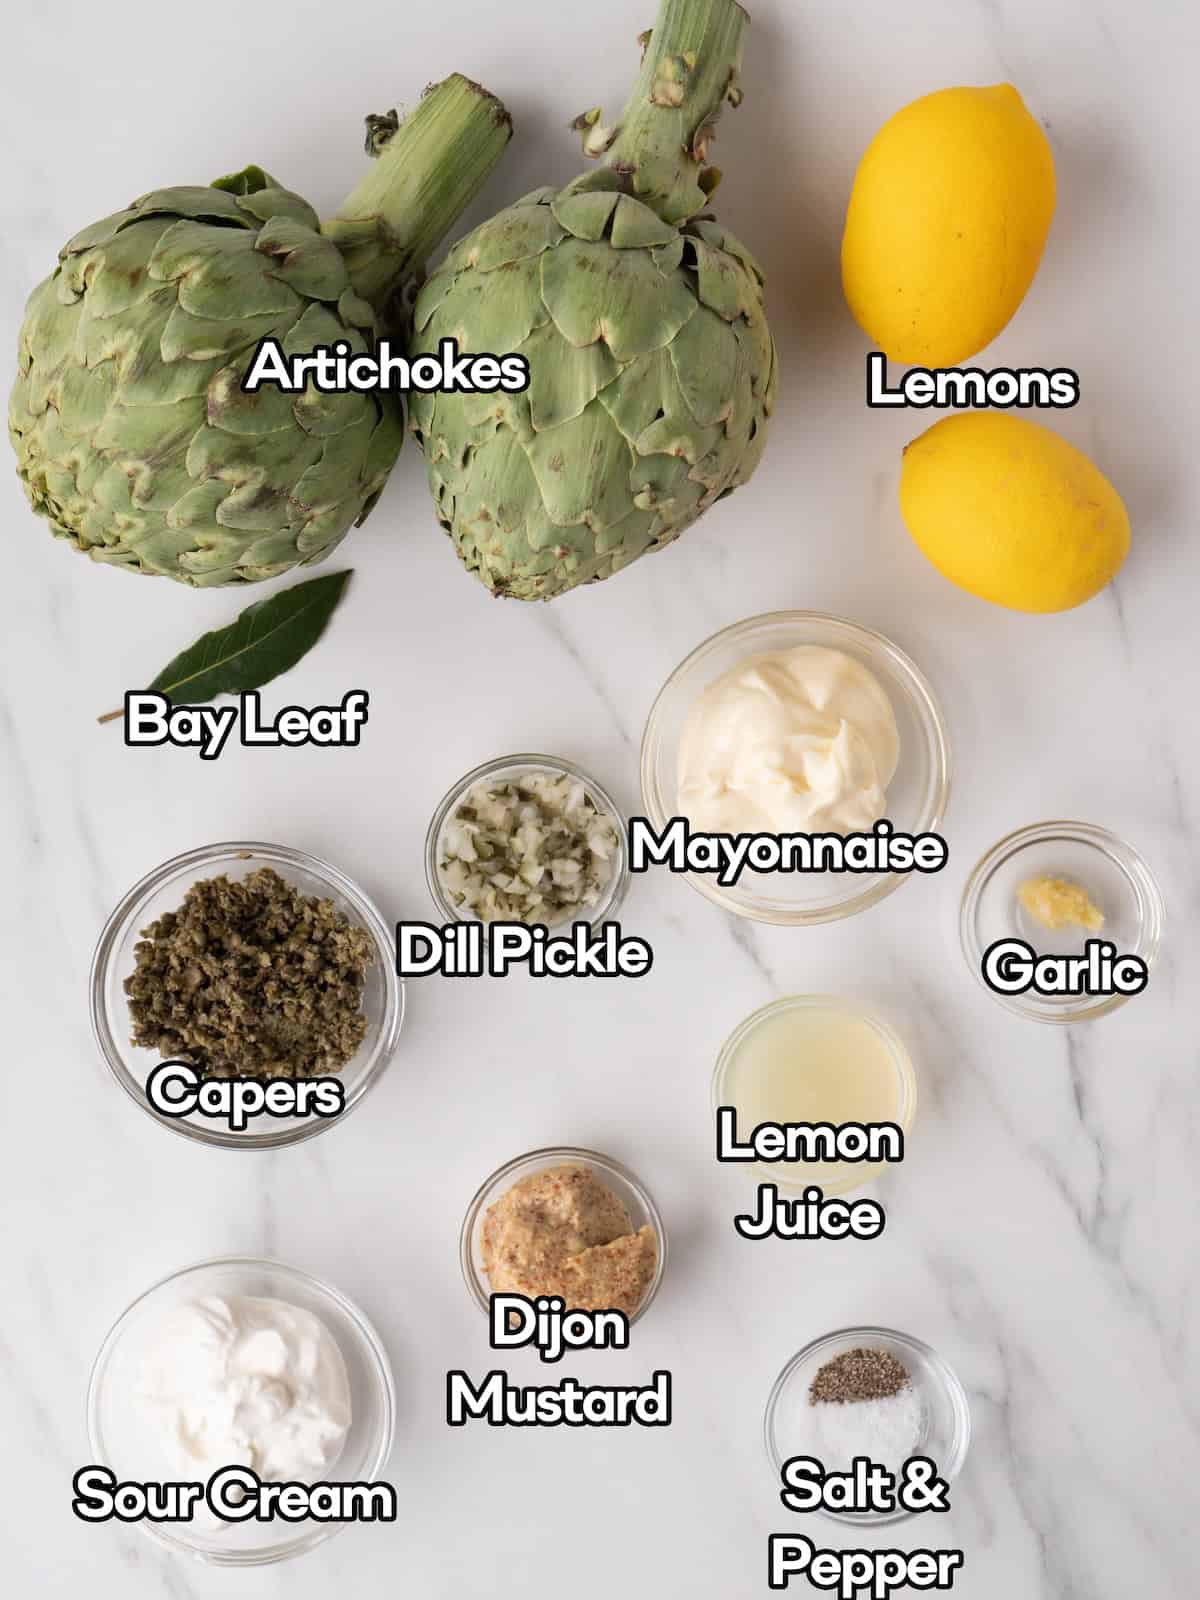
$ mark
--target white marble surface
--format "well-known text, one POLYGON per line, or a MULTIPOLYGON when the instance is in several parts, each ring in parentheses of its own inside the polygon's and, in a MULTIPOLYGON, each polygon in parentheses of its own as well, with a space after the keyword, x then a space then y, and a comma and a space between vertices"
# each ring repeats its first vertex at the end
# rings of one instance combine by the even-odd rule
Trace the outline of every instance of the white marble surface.
MULTIPOLYGON (((6 480, 0 733, 6 855, 1 911, 7 1019, 0 1415, 4 1591, 130 1599, 403 1594, 437 1597, 763 1594, 767 1531, 811 1527, 778 1508, 760 1440, 761 1409, 775 1372, 803 1341, 846 1322, 880 1320, 923 1336, 950 1357, 971 1393, 976 1438, 948 1517, 905 1525, 895 1542, 965 1548, 964 1600, 1190 1600, 1200 1583, 1195 1534, 1200 1476, 1200 1117, 1193 968, 1200 955, 1195 640, 1198 409, 1193 368, 1197 13, 1170 0, 917 0, 902 9, 883 0, 758 0, 745 61, 746 105, 721 127, 722 214, 765 260, 785 379, 775 434, 760 476, 676 546, 610 583, 538 609, 495 603, 463 574, 430 518, 416 453, 407 451, 378 513, 341 551, 359 574, 327 640, 266 701, 326 701, 361 683, 373 696, 362 749, 332 753, 131 751, 93 718, 241 601, 94 567, 51 541, 6 480), (169 854, 219 837, 269 837, 332 857, 394 915, 428 915, 421 846, 432 805, 461 770, 507 749, 543 748, 576 757, 635 806, 637 739, 654 692, 678 659, 719 625, 788 605, 834 610, 885 630, 917 658, 944 697, 957 756, 949 870, 846 924, 796 933, 734 924, 673 879, 637 883, 626 920, 655 943, 655 972, 637 984, 418 981, 398 1057, 362 1111, 315 1142, 266 1158, 192 1148, 143 1117, 104 1077, 88 1029, 85 974, 98 926, 127 885, 169 854), (895 494, 900 445, 924 423, 863 408, 864 343, 840 300, 835 251, 854 161, 880 121, 909 97, 950 83, 1013 79, 1049 129, 1061 197, 1046 260, 1026 304, 988 359, 1078 367, 1084 400, 1058 424, 1112 475, 1133 513, 1135 550, 1115 586, 1081 611, 1049 619, 1006 614, 956 592, 925 565, 901 528, 895 494), (350 1530, 294 1565, 245 1573, 215 1572, 162 1553, 137 1531, 83 1527, 68 1511, 70 1476, 86 1457, 83 1390, 106 1326, 135 1293, 180 1263, 227 1251, 271 1253, 331 1278, 364 1306, 387 1338, 399 1383, 398 1526, 350 1530), (448 1430, 441 1419, 446 1366, 487 1369, 484 1327, 457 1274, 456 1233, 466 1200, 486 1172, 517 1151, 557 1140, 610 1149, 648 1178, 667 1216, 673 1256, 663 1293, 626 1355, 575 1364, 612 1382, 674 1370, 677 1420, 664 1432, 448 1430), (745 1181, 711 1160, 707 1080, 718 1043, 746 1012, 774 995, 823 989, 864 996, 896 1020, 918 1057, 922 1105, 905 1167, 884 1186, 889 1228, 876 1244, 745 1244, 729 1227, 745 1181), (960 961, 955 918, 965 871, 1004 830, 1056 814, 1103 822, 1142 848, 1168 892, 1168 943, 1148 994, 1113 1017, 1069 1032, 1023 1023, 988 1000, 960 961)), ((6 170, 0 252, 4 347, 11 349, 24 295, 71 231, 144 189, 259 161, 327 208, 359 171, 358 119, 457 67, 478 75, 512 104, 519 135, 475 214, 577 168, 566 119, 587 105, 620 103, 652 0, 566 8, 547 0, 299 8, 274 0, 191 8, 119 1, 25 9, 0 71, 6 170)))

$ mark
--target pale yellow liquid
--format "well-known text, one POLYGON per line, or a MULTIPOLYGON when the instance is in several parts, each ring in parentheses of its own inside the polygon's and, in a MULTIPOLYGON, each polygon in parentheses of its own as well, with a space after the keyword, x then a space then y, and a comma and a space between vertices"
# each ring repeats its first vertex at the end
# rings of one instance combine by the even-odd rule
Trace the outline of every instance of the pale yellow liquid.
MULTIPOLYGON (((911 1064, 876 1027, 862 1017, 827 1006, 780 1010, 753 1027, 741 1042, 726 1069, 720 1102, 736 1107, 739 1142, 748 1142, 754 1127, 763 1122, 794 1123, 905 1122, 913 1101, 911 1064)), ((848 1190, 868 1181, 881 1166, 863 1162, 795 1162, 747 1164, 743 1169, 759 1182, 771 1182, 793 1191, 815 1183, 828 1193, 848 1190)))

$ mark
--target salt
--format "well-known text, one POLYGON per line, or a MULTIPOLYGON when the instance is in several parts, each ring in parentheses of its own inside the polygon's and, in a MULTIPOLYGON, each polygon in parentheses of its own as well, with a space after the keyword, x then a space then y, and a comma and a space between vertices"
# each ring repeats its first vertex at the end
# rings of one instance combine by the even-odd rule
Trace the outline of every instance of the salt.
POLYGON ((804 1452, 820 1459, 827 1473, 849 1471, 855 1457, 864 1457, 898 1474, 903 1463, 920 1449, 925 1431, 925 1409, 915 1388, 909 1385, 889 1397, 861 1400, 810 1402, 806 1405, 812 1434, 812 1445, 804 1452))

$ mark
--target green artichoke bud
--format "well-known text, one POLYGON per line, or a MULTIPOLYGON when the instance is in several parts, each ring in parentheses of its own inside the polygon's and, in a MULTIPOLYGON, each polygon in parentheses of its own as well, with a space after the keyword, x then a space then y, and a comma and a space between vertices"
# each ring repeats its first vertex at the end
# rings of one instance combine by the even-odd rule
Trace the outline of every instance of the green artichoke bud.
POLYGON ((437 352, 444 338, 475 354, 524 354, 532 377, 525 394, 412 394, 409 423, 423 450, 438 517, 464 562, 496 594, 546 600, 580 584, 602 579, 672 541, 715 501, 749 479, 761 456, 777 392, 776 356, 763 305, 763 273, 750 252, 704 212, 719 175, 704 161, 721 104, 739 102, 738 71, 746 13, 732 0, 664 0, 657 25, 645 42, 641 75, 618 126, 606 129, 597 110, 576 119, 587 153, 605 161, 560 191, 540 189, 483 224, 454 247, 417 297, 412 355, 437 352))
POLYGON ((59 268, 30 297, 21 334, 8 424, 27 498, 56 534, 99 561, 201 587, 258 581, 322 559, 371 511, 403 441, 403 410, 390 393, 286 393, 274 386, 246 394, 240 385, 260 339, 274 337, 289 356, 344 339, 356 354, 372 351, 381 312, 402 323, 429 253, 476 193, 512 135, 508 113, 487 91, 457 75, 430 89, 408 119, 368 118, 368 150, 379 158, 333 220, 323 225, 310 205, 255 166, 209 186, 159 189, 73 237, 61 251, 59 268))

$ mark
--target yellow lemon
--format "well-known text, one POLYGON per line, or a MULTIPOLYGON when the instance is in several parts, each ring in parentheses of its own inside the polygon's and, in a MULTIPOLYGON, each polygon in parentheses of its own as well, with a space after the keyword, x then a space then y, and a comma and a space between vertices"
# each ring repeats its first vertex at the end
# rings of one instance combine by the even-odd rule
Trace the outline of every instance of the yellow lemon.
POLYGON ((1098 593, 1116 574, 1128 553, 1131 531, 1125 506, 1114 488, 1085 455, 1051 429, 1009 414, 987 411, 956 414, 942 420, 912 442, 904 452, 900 486, 900 510, 916 544, 942 574, 968 592, 999 605, 1027 612, 1057 612, 1080 605, 1098 593))
POLYGON ((1015 313, 1036 274, 1055 207, 1055 171, 1050 145, 1014 87, 954 88, 933 93, 904 107, 879 130, 860 163, 851 195, 842 246, 843 288, 850 308, 863 330, 895 361, 932 367, 952 366, 979 352, 997 336, 1015 313))

